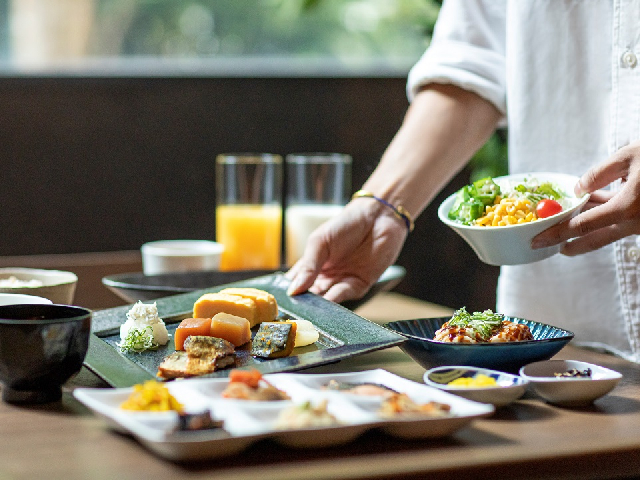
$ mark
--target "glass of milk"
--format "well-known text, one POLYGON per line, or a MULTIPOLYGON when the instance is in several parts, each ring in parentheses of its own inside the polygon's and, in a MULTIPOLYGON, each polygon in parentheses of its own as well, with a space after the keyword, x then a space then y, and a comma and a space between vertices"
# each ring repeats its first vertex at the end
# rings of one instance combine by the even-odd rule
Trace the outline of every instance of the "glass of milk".
POLYGON ((351 193, 351 171, 352 159, 350 155, 341 153, 301 153, 286 155, 286 181, 287 187, 285 217, 285 238, 286 262, 288 266, 292 265, 302 256, 308 237, 317 227, 338 213, 348 201, 351 193))

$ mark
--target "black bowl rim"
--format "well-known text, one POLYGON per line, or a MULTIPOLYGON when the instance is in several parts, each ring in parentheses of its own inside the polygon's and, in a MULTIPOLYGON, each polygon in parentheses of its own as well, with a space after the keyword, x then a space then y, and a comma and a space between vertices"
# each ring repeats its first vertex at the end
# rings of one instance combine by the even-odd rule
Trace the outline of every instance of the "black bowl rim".
POLYGON ((135 276, 142 276, 151 280, 155 278, 171 278, 172 276, 191 275, 205 275, 213 273, 232 273, 245 274, 249 277, 273 274, 284 270, 285 266, 280 269, 259 269, 239 270, 227 272, 216 270, 206 270, 191 272, 174 272, 149 275, 145 275, 141 272, 131 272, 109 275, 102 278, 102 283, 106 286, 115 288, 141 290, 142 291, 165 291, 171 293, 188 293, 196 290, 199 288, 166 285, 134 283, 130 279, 135 276))
MULTIPOLYGON (((114 274, 103 277, 101 281, 105 286, 115 288, 140 290, 143 291, 164 291, 172 293, 188 293, 199 289, 200 288, 155 284, 150 284, 136 283, 132 278, 145 278, 151 281, 156 278, 160 279, 178 276, 217 274, 241 275, 250 278, 266 275, 286 272, 289 268, 283 265, 278 269, 253 269, 226 271, 214 270, 208 270, 185 272, 172 272, 149 275, 145 275, 141 272, 130 272, 114 274)), ((389 282, 397 280, 398 282, 404 278, 406 274, 406 268, 395 264, 388 267, 378 280, 377 283, 389 282)))
POLYGON ((61 323, 75 322, 84 320, 92 315, 92 311, 84 307, 60 304, 15 304, 11 305, 4 305, 0 306, 0 325, 37 325, 61 323), (46 310, 50 309, 54 307, 58 310, 62 308, 68 310, 77 310, 77 315, 67 317, 57 318, 28 319, 12 318, 3 318, 2 310, 10 308, 16 308, 19 310, 34 309, 39 310, 43 308, 46 310))
POLYGON ((569 341, 575 337, 574 333, 568 330, 548 324, 518 317, 504 316, 507 320, 511 319, 554 329, 563 333, 563 335, 555 337, 522 341, 508 342, 484 343, 465 343, 443 342, 402 332, 391 327, 391 325, 396 325, 423 320, 443 320, 443 323, 452 317, 430 317, 414 319, 399 320, 385 323, 382 326, 409 339, 445 347, 466 348, 498 348, 511 345, 525 345, 555 342, 565 342, 569 341))

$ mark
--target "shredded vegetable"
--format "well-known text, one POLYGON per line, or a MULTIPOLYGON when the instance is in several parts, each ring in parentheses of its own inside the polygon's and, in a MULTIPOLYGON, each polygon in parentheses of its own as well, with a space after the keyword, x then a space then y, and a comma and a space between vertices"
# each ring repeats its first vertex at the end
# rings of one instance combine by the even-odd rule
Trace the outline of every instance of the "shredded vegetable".
POLYGON ((479 334, 484 341, 488 340, 494 330, 500 327, 503 320, 503 314, 494 313, 490 310, 486 310, 482 312, 475 312, 471 314, 467 312, 465 306, 455 311, 452 317, 448 322, 449 326, 455 326, 462 327, 473 330, 473 332, 479 334))
POLYGON ((535 179, 528 179, 523 183, 518 185, 513 189, 518 193, 536 203, 545 198, 557 200, 564 197, 559 191, 559 190, 549 182, 538 183, 535 179))
POLYGON ((125 353, 140 353, 144 351, 157 349, 159 345, 154 338, 152 326, 148 325, 142 329, 133 328, 129 330, 125 339, 117 344, 121 351, 125 353))

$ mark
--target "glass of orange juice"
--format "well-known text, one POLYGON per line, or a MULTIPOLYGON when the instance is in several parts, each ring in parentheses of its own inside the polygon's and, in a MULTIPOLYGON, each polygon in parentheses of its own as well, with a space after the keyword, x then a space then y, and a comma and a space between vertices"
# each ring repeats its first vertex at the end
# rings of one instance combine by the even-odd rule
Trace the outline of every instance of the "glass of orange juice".
POLYGON ((282 192, 283 164, 281 155, 245 153, 241 154, 220 154, 216 159, 216 241, 224 245, 224 250, 220 262, 220 270, 279 269, 281 265, 282 227, 282 192))

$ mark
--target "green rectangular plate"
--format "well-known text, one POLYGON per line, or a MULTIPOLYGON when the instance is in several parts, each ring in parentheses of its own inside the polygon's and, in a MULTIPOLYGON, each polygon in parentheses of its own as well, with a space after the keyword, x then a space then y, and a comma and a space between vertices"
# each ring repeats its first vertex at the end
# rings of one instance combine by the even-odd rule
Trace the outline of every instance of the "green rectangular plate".
MULTIPOLYGON (((281 272, 244 281, 162 298, 156 300, 159 315, 164 321, 171 335, 169 343, 155 351, 127 354, 120 352, 117 344, 120 340, 119 329, 132 305, 128 305, 94 312, 92 323, 92 336, 84 365, 113 387, 127 387, 156 377, 157 368, 163 358, 174 351, 173 333, 182 319, 192 316, 193 303, 203 294, 217 291, 230 286, 255 287, 274 294, 278 303, 280 317, 310 320, 321 334, 319 340, 312 345, 295 349, 293 355, 283 358, 265 360, 252 357, 248 346, 239 347, 236 351, 236 367, 253 367, 264 373, 289 372, 331 363, 360 354, 398 345, 404 341, 404 337, 365 319, 343 307, 311 293, 290 297, 285 293, 289 283, 281 272)), ((206 376, 210 377, 227 377, 231 369, 224 369, 206 376)))

